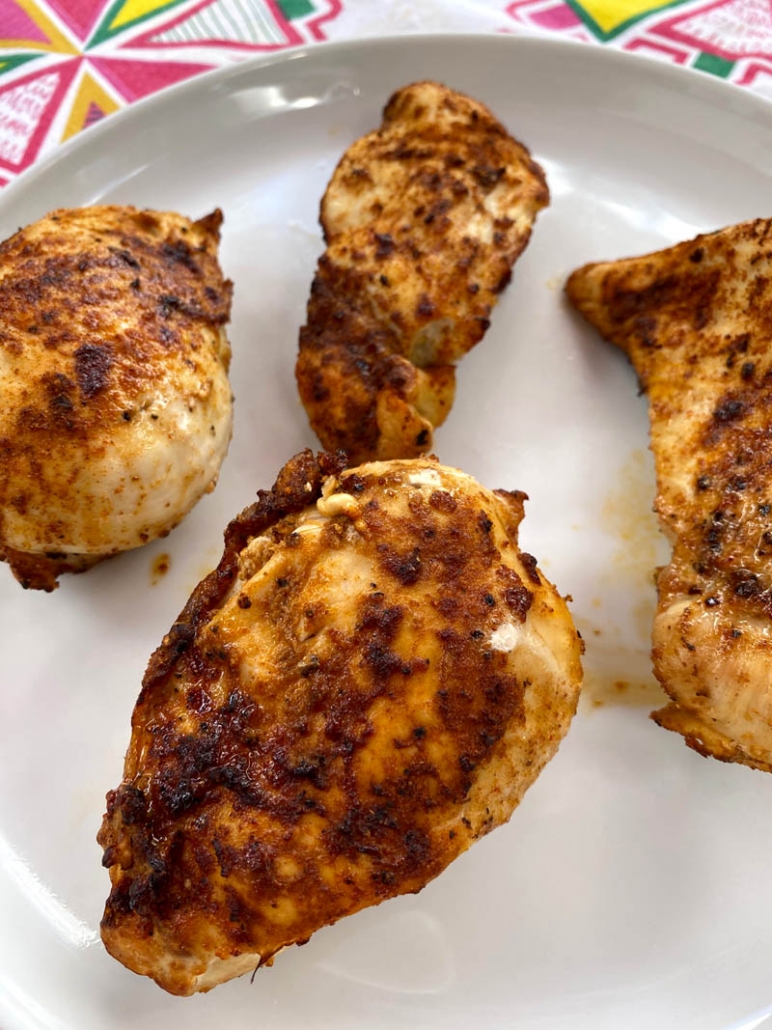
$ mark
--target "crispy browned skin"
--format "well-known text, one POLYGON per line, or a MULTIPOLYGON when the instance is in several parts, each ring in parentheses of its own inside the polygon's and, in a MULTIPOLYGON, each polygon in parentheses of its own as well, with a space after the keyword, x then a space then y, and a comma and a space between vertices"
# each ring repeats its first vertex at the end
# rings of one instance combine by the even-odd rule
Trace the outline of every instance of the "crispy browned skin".
POLYGON ((386 105, 382 127, 354 143, 340 161, 322 201, 321 218, 327 250, 321 257, 308 306, 307 324, 301 331, 297 375, 300 394, 315 432, 326 447, 345 450, 352 461, 413 456, 432 449, 433 428, 443 422, 452 405, 455 386, 454 364, 484 336, 496 298, 510 280, 512 266, 528 241, 535 215, 550 200, 543 171, 482 104, 434 82, 420 82, 397 91, 386 105))
POLYGON ((131 207, 101 206, 54 212, 0 244, 0 554, 24 586, 52 590, 61 572, 83 570, 105 557, 142 544, 169 531, 215 481, 231 436, 231 397, 227 377, 230 352, 223 327, 230 312, 231 284, 223 279, 217 259, 221 212, 195 222, 176 214, 136 210, 131 207))
POLYGON ((602 334, 629 354, 649 399, 652 443, 659 485, 655 508, 673 546, 672 561, 658 576, 659 602, 653 630, 653 668, 673 702, 653 716, 660 725, 678 732, 700 753, 772 772, 772 342, 772 221, 757 219, 644 257, 587 266, 573 273, 566 286, 570 300, 602 334))
POLYGON ((342 461, 305 451, 286 464, 274 487, 230 524, 221 565, 198 588, 150 663, 136 708, 123 784, 111 794, 99 839, 113 884, 102 924, 103 941, 114 957, 176 995, 202 991, 254 967, 336 919, 396 895, 419 890, 478 838, 506 820, 567 731, 580 688, 580 642, 562 599, 516 545, 524 494, 486 491, 468 476, 426 458, 342 469, 342 461))

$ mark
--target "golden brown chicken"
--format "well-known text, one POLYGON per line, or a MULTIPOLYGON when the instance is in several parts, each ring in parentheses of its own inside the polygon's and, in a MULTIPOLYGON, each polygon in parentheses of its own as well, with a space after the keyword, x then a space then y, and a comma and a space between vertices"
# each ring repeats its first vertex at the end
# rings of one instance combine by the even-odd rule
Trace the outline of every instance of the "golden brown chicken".
POLYGON ((121 786, 110 794, 100 838, 112 883, 101 930, 110 954, 176 995, 203 991, 272 959, 278 951, 346 915, 401 893, 418 891, 483 834, 505 822, 560 742, 575 710, 581 680, 580 642, 563 600, 516 544, 524 494, 485 490, 468 476, 428 458, 368 464, 345 472, 339 460, 305 451, 286 464, 273 489, 231 523, 221 564, 199 587, 151 660, 133 718, 133 731, 121 786))
POLYGON ((223 279, 216 257, 222 216, 218 211, 195 223, 179 215, 114 206, 103 206, 72 210, 57 210, 0 244, 0 554, 23 585, 52 591, 61 572, 86 570, 97 561, 166 534, 214 484, 231 436, 232 406, 227 374, 230 352, 224 329, 230 310, 231 284, 223 279))
POLYGON ((300 394, 314 430, 326 448, 345 450, 353 461, 413 456, 431 449, 433 428, 442 423, 453 404, 456 362, 483 337, 499 294, 510 280, 512 265, 527 244, 536 214, 550 200, 543 171, 482 104, 434 82, 420 82, 397 91, 387 103, 381 128, 355 142, 342 157, 321 203, 321 219, 327 250, 321 258, 311 292, 306 325, 301 331, 297 375, 300 394))
POLYGON ((640 258, 589 265, 573 273, 567 284, 568 296, 581 313, 608 339, 629 354, 649 399, 652 442, 658 482, 656 505, 662 528, 673 542, 672 561, 658 574, 658 604, 653 633, 653 669, 673 702, 653 716, 660 725, 683 734, 688 745, 705 754, 772 772, 772 450, 772 221, 757 219, 640 258))

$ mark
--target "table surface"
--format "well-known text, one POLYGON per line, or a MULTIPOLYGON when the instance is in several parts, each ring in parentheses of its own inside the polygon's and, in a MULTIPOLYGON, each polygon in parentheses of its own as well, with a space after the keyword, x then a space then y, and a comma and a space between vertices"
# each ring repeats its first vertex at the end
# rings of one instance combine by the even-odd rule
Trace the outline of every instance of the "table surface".
POLYGON ((0 187, 70 138, 120 108, 205 70, 260 54, 317 42, 412 32, 457 32, 542 33, 612 47, 698 69, 772 97, 772 4, 767 0, 495 0, 170 0, 0 0, 0 187))

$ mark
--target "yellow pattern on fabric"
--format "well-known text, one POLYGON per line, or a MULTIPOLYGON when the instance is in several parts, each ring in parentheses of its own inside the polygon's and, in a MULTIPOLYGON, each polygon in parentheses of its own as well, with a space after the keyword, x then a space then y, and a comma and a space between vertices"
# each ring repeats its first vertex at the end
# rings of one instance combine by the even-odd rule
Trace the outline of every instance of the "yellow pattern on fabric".
POLYGON ((596 23, 606 33, 611 32, 629 20, 639 17, 647 13, 657 11, 663 7, 663 0, 576 0, 576 6, 581 7, 596 23))
POLYGON ((103 87, 86 72, 81 81, 62 137, 62 141, 69 139, 86 127, 86 120, 92 103, 96 105, 106 116, 119 108, 119 104, 105 91, 103 87))
POLYGON ((111 22, 109 28, 113 30, 133 21, 144 18, 160 9, 168 6, 169 0, 126 0, 111 22))
POLYGON ((48 42, 42 42, 37 40, 0 38, 0 48, 11 49, 20 49, 51 52, 67 54, 76 54, 80 52, 55 25, 39 6, 32 0, 16 0, 17 6, 23 10, 47 38, 48 42))

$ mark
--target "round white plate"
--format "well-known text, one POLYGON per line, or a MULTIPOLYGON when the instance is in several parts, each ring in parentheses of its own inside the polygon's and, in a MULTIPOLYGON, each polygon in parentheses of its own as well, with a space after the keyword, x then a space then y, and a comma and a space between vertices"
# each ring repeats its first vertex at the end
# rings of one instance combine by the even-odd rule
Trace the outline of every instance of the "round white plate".
POLYGON ((639 253, 750 217, 769 215, 772 204, 772 108, 752 96, 699 75, 588 47, 507 38, 415 37, 309 49, 231 68, 191 82, 92 129, 0 196, 0 238, 58 206, 120 201, 200 216, 218 204, 226 214, 221 262, 235 282, 232 379, 237 399, 235 437, 216 491, 167 539, 63 582, 54 595, 23 591, 0 567, 0 1025, 6 1030, 124 1030, 149 1027, 373 1030, 390 1029, 713 1030, 757 1026, 772 1005, 771 776, 701 758, 647 718, 659 701, 647 658, 653 567, 667 556, 650 511, 655 482, 647 445, 646 407, 626 360, 576 320, 561 298, 565 275, 584 261, 639 253), (587 690, 567 740, 510 823, 474 847, 423 892, 346 919, 279 957, 275 966, 188 1000, 172 998, 107 957, 97 936, 108 881, 95 840, 107 790, 119 782, 132 709, 147 659, 197 582, 217 561, 223 528, 295 451, 316 444, 298 399, 293 374, 297 337, 321 240, 316 218, 320 199, 337 159, 352 140, 376 125, 391 90, 420 78, 439 79, 484 101, 546 167, 552 195, 484 341, 460 366, 456 406, 435 440, 440 457, 494 487, 521 488, 531 495, 521 539, 572 603, 587 644, 587 690), (150 566, 162 552, 170 555, 169 573, 154 586, 150 566))

